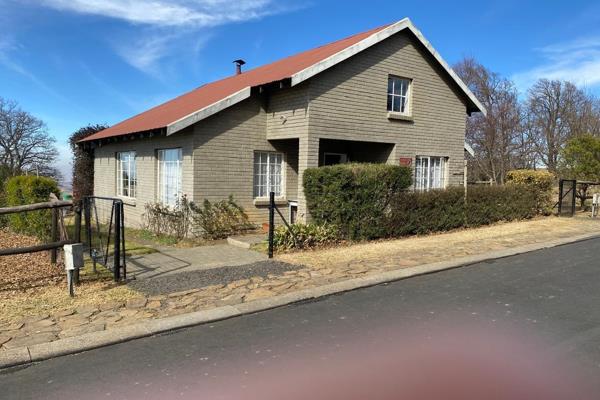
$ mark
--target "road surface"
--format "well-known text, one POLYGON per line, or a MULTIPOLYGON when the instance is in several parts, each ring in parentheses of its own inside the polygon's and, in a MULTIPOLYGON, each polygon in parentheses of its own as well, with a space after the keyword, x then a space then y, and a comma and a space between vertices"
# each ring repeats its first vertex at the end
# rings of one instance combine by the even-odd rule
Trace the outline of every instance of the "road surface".
POLYGON ((351 353, 383 339, 402 347, 404 333, 419 331, 424 337, 434 337, 439 326, 460 327, 480 326, 491 331, 518 331, 535 338, 550 352, 557 353, 592 377, 600 377, 600 239, 586 241, 414 278, 329 297, 319 301, 308 302, 94 350, 80 354, 50 360, 23 368, 0 373, 0 398, 12 399, 157 398, 197 398, 198 392, 225 379, 229 388, 243 387, 260 378, 260 374, 276 364, 278 369, 299 359, 310 360, 351 353))

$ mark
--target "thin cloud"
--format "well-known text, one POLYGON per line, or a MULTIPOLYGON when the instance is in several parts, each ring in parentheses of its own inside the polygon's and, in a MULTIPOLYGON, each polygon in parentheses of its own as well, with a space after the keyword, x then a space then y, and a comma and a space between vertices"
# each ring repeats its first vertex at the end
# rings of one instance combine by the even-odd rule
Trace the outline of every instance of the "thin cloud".
POLYGON ((172 61, 182 49, 194 48, 195 55, 211 36, 210 28, 228 24, 260 19, 267 16, 293 11, 302 8, 302 5, 272 0, 37 0, 40 5, 60 11, 109 18, 125 22, 138 28, 127 40, 114 37, 110 39, 115 52, 128 64, 141 71, 160 80, 166 75, 164 62, 167 58, 172 61), (200 31, 202 37, 199 41, 196 36, 200 31))
POLYGON ((274 4, 273 0, 155 0, 151 1, 141 0, 40 0, 42 5, 58 10, 105 17, 123 20, 133 24, 141 24, 157 26, 181 26, 210 27, 233 22, 246 21, 256 19, 282 11, 282 7, 274 4))
POLYGON ((535 49, 543 60, 541 64, 527 71, 524 71, 513 75, 513 79, 519 88, 525 90, 531 86, 534 82, 541 78, 567 80, 572 82, 580 86, 593 87, 600 86, 600 36, 592 36, 594 37, 581 38, 571 41, 558 43, 535 49))

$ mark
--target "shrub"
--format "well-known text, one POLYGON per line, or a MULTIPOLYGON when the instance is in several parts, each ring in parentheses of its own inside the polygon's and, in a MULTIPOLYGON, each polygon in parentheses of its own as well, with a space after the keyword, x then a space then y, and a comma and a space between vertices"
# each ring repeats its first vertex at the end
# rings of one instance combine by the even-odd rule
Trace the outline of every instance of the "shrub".
POLYGON ((213 203, 205 199, 201 208, 193 203, 190 204, 192 213, 192 222, 193 228, 196 234, 209 239, 217 239, 224 238, 230 235, 256 228, 249 221, 248 217, 241 206, 239 206, 234 200, 232 195, 227 200, 223 200, 213 203))
POLYGON ((466 226, 475 227, 486 225, 501 221, 510 221, 531 218, 538 214, 538 201, 535 190, 527 186, 507 185, 505 186, 478 186, 469 188, 467 200, 465 207, 466 226))
POLYGON ((552 205, 552 190, 555 184, 556 180, 555 176, 551 173, 547 171, 531 170, 515 170, 507 172, 507 185, 519 185, 528 187, 534 193, 536 200, 536 206, 539 213, 546 214, 550 214, 552 205))
POLYGON ((171 207, 160 203, 149 203, 145 205, 145 212, 143 215, 143 222, 144 228, 150 231, 156 236, 166 235, 174 237, 179 240, 186 238, 190 230, 190 216, 191 212, 190 207, 190 203, 184 194, 178 201, 175 207, 171 207))
POLYGON ((295 248, 311 248, 336 243, 339 239, 339 231, 335 226, 327 224, 292 224, 289 228, 285 226, 279 226, 275 229, 273 245, 277 251, 288 250, 295 248))
POLYGON ((464 188, 454 187, 443 190, 437 190, 426 192, 407 192, 399 194, 392 204, 390 215, 386 227, 386 237, 392 237, 446 231, 463 227, 477 227, 501 221, 509 221, 530 218, 537 214, 537 199, 534 191, 527 187, 519 186, 477 186, 469 188, 468 195, 466 202, 464 196, 464 188))
MULTIPOLYGON (((5 201, 7 206, 14 206, 25 205, 49 201, 50 194, 54 193, 55 195, 59 196, 60 192, 56 181, 52 178, 31 176, 16 176, 7 180, 5 186, 5 201)), ((8 223, 11 229, 16 232, 36 236, 42 239, 46 239, 50 237, 51 231, 51 210, 39 210, 14 214, 10 214, 8 218, 8 223)))
POLYGON ((436 190, 425 192, 404 192, 397 195, 393 201, 390 214, 385 227, 385 237, 397 237, 415 234, 423 234, 454 229, 464 226, 465 222, 464 197, 464 189, 458 188, 451 188, 447 190, 436 190))
POLYGON ((307 169, 304 173, 303 183, 308 207, 312 217, 317 224, 330 224, 338 227, 341 236, 352 240, 377 238, 383 235, 382 227, 388 213, 391 199, 412 184, 412 170, 407 167, 384 164, 363 164, 351 163, 307 169))

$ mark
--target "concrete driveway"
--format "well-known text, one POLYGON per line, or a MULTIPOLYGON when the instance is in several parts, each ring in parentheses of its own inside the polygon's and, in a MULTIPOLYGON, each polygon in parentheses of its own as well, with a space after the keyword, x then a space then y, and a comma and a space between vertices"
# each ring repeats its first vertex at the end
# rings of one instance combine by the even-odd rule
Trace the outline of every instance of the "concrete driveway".
POLYGON ((237 247, 226 244, 217 244, 217 245, 188 248, 161 249, 159 252, 128 257, 127 261, 128 277, 138 280, 165 276, 185 272, 205 270, 223 267, 240 266, 266 260, 267 256, 258 252, 237 247))

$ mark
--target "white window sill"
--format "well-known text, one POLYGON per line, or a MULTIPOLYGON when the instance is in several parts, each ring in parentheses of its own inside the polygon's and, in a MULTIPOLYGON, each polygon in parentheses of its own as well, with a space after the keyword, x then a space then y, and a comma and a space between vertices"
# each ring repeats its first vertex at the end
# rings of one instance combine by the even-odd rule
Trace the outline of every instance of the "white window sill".
POLYGON ((397 112, 393 112, 389 111, 387 114, 387 118, 389 119, 405 121, 410 121, 410 122, 414 121, 413 115, 404 113, 397 112))
MULTIPOLYGON (((254 205, 257 206, 267 206, 271 203, 270 202, 269 198, 264 198, 260 197, 262 198, 255 198, 254 201, 254 205)), ((281 206, 282 205, 287 205, 288 203, 287 199, 284 197, 276 197, 275 200, 275 205, 281 206)))
POLYGON ((118 196, 117 194, 117 198, 121 200, 122 200, 123 204, 132 206, 136 206, 136 200, 135 198, 123 196, 118 196))

